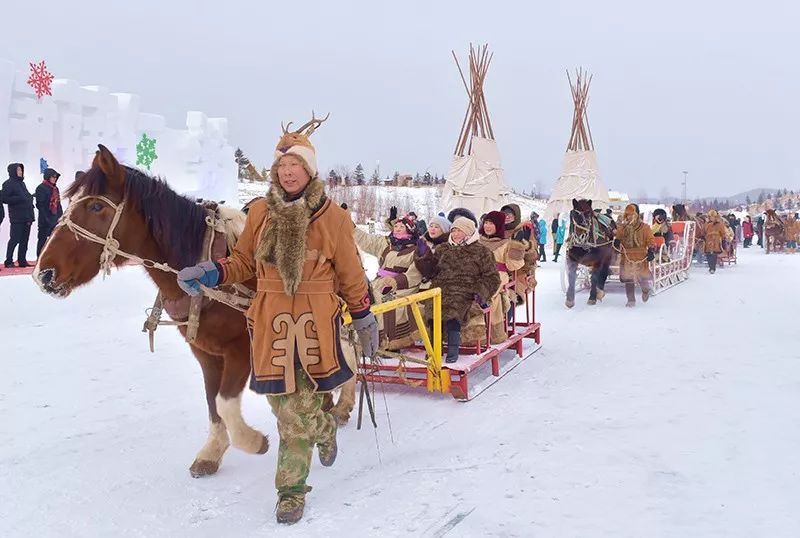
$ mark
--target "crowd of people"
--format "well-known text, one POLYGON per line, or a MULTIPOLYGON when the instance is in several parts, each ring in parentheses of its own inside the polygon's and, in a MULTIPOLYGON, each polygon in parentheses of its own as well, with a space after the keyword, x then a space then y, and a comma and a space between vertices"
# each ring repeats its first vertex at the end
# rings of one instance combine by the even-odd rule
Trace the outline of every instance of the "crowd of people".
MULTIPOLYGON (((476 341, 486 333, 486 319, 488 314, 490 343, 500 343, 507 339, 506 323, 527 292, 536 286, 535 269, 544 245, 540 237, 541 227, 534 212, 529 221, 524 221, 518 204, 507 204, 478 218, 467 208, 455 208, 446 215, 441 213, 427 220, 421 219, 413 212, 400 216, 393 206, 386 223, 390 231, 386 235, 367 232, 355 226, 353 233, 356 243, 363 252, 375 256, 380 264, 377 274, 370 284, 375 302, 380 303, 433 287, 441 288, 447 350, 446 362, 453 363, 458 360, 461 341, 476 341)), ((398 309, 379 316, 381 347, 390 350, 399 350, 412 344, 418 337, 409 309, 398 309)))
POLYGON ((9 239, 7 246, 4 268, 14 267, 14 255, 16 251, 17 266, 24 268, 30 265, 27 258, 28 246, 32 224, 38 222, 38 232, 36 252, 38 256, 63 212, 57 182, 61 175, 53 168, 46 168, 43 172, 43 180, 31 194, 25 182, 25 169, 23 163, 10 163, 7 168, 9 178, 3 182, 0 192, 0 225, 6 219, 6 212, 4 205, 8 207, 7 214, 10 225, 9 239), (34 206, 38 215, 37 220, 34 210, 34 206))

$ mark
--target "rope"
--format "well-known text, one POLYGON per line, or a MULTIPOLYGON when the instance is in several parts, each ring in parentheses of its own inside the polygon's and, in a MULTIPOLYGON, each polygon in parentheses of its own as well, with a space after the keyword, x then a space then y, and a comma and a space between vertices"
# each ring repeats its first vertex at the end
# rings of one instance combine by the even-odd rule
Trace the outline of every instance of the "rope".
MULTIPOLYGON (((103 249, 99 258, 100 269, 103 274, 103 278, 111 273, 114 259, 118 256, 123 258, 135 265, 139 265, 149 269, 155 269, 177 275, 179 271, 164 263, 137 256, 121 250, 119 242, 113 237, 113 233, 120 220, 125 204, 124 198, 119 204, 102 195, 82 195, 80 191, 76 200, 70 202, 69 206, 56 227, 65 226, 74 234, 77 240, 81 238, 102 245, 103 249), (105 238, 101 237, 75 223, 71 218, 74 209, 80 202, 91 199, 100 200, 112 208, 115 212, 105 238)), ((211 299, 226 305, 240 312, 246 312, 250 301, 238 295, 219 290, 206 287, 201 285, 202 292, 211 299)), ((206 222, 209 226, 213 226, 215 220, 207 215, 206 222)), ((211 241, 209 243, 207 260, 211 258, 211 241)))

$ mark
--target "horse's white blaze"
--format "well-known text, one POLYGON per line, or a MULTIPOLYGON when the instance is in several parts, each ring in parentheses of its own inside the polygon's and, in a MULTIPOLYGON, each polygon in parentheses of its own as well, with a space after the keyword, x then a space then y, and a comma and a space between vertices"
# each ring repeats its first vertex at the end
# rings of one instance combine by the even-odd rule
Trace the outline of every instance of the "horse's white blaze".
POLYGON ((230 443, 226 427, 223 421, 215 423, 210 421, 209 433, 206 443, 197 455, 196 460, 210 461, 218 463, 220 462, 226 450, 230 445, 230 443))
POLYGON ((249 453, 257 453, 262 448, 264 436, 245 423, 241 413, 241 400, 242 396, 241 393, 232 399, 227 399, 218 394, 216 397, 217 412, 222 418, 230 435, 233 446, 249 453))

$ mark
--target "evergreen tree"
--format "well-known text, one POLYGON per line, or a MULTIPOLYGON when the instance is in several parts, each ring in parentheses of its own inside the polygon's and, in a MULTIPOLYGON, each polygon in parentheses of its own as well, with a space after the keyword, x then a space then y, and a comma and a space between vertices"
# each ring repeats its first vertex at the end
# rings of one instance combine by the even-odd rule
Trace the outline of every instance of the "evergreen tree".
POLYGON ((270 169, 263 167, 261 173, 261 181, 266 182, 270 180, 270 169))
POLYGON ((421 177, 419 173, 416 173, 413 179, 413 183, 416 185, 419 185, 421 181, 421 177))
POLYGON ((392 177, 393 180, 395 184, 396 184, 398 180, 400 175, 398 171, 395 171, 392 177))
POLYGON ((331 169, 328 174, 327 179, 328 186, 332 188, 333 187, 338 186, 340 181, 340 177, 338 175, 335 171, 336 170, 331 169))
POLYGON ((426 171, 422 179, 422 183, 427 186, 432 185, 432 177, 430 173, 426 171))
POLYGON ((360 164, 362 163, 358 163, 355 169, 354 176, 354 180, 356 185, 364 185, 365 181, 364 167, 360 164))
POLYGON ((763 204, 765 200, 763 190, 761 193, 760 191, 757 199, 757 203, 759 204, 763 204))
POLYGON ((238 168, 237 177, 240 180, 244 179, 248 179, 247 167, 250 163, 249 159, 245 156, 241 148, 237 147, 234 154, 236 164, 238 168))
POLYGON ((374 170, 370 179, 370 185, 377 186, 380 184, 380 177, 378 168, 376 167, 374 170))
POLYGON ((772 200, 773 199, 773 195, 771 192, 767 194, 767 198, 768 200, 772 200))
POLYGON ((752 204, 752 201, 750 196, 748 194, 746 197, 746 203, 748 206, 752 204))

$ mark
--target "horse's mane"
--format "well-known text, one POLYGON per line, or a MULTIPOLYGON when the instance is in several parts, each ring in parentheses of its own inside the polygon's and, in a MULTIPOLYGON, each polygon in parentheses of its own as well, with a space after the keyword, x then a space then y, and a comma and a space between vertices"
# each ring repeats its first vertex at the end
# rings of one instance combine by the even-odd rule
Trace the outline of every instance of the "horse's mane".
MULTIPOLYGON (((144 217, 151 235, 160 249, 166 257, 166 262, 174 268, 179 269, 195 264, 201 256, 206 228, 206 211, 193 200, 177 193, 169 187, 163 179, 150 176, 138 170, 125 166, 124 195, 126 206, 136 210, 144 217)), ((71 197, 82 191, 82 195, 104 195, 108 193, 106 175, 97 167, 93 167, 73 183, 65 193, 67 197, 71 197)))

